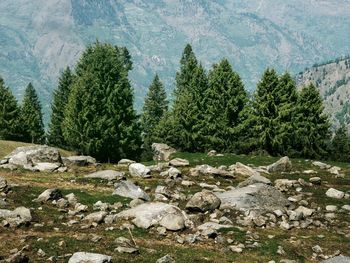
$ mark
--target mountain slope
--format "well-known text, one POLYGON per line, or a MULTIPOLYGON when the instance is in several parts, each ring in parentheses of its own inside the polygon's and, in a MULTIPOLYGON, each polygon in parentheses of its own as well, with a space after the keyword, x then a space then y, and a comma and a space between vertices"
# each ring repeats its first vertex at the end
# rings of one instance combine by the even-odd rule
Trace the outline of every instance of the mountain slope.
POLYGON ((336 127, 343 123, 350 124, 350 57, 344 58, 318 65, 314 65, 313 67, 302 72, 297 75, 297 82, 299 87, 307 84, 311 82, 315 84, 320 90, 320 92, 325 101, 325 112, 329 115, 334 126, 336 127))
POLYGON ((169 92, 173 89, 174 78, 181 54, 186 43, 190 42, 199 58, 207 68, 223 57, 227 57, 242 76, 248 88, 252 90, 265 67, 272 66, 283 72, 287 69, 296 72, 308 65, 350 53, 350 47, 343 44, 350 39, 350 18, 346 10, 350 10, 350 0, 296 0, 291 3, 280 0, 231 1, 227 0, 106 0, 102 1, 86 0, 2 0, 0 4, 0 74, 12 88, 18 98, 22 97, 24 88, 30 80, 38 90, 47 110, 52 91, 55 87, 59 71, 67 65, 73 65, 79 57, 86 44, 93 42, 97 39, 128 47, 134 59, 134 69, 131 74, 136 96, 136 104, 139 109, 146 89, 155 73, 159 73, 169 92))

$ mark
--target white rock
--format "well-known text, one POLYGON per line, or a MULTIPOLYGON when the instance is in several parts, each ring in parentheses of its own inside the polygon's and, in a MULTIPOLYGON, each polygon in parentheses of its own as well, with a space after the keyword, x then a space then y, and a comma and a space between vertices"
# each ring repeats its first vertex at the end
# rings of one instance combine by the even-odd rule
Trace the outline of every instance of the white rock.
POLYGON ((331 198, 340 199, 344 198, 345 194, 344 192, 337 190, 333 188, 331 188, 327 190, 326 195, 331 198))
POLYGON ((136 177, 147 178, 151 177, 150 172, 151 174, 151 170, 144 165, 140 163, 132 163, 134 164, 130 164, 129 169, 130 174, 132 177, 136 177))
POLYGON ((68 263, 107 263, 112 262, 112 258, 110 256, 99 254, 83 252, 77 252, 73 254, 73 256, 69 259, 68 263))

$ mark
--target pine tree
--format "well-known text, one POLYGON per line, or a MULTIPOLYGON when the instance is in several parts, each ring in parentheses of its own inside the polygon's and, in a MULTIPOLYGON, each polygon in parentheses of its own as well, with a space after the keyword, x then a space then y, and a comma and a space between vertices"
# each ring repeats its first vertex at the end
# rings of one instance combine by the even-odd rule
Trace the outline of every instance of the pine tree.
POLYGON ((72 72, 68 66, 61 74, 58 86, 54 93, 53 100, 51 107, 52 110, 51 121, 49 125, 48 140, 49 144, 55 146, 63 148, 67 146, 67 144, 64 139, 62 129, 62 124, 64 117, 64 112, 66 105, 67 105, 73 79, 72 72))
POLYGON ((102 161, 116 161, 122 158, 138 158, 140 151, 141 140, 140 133, 140 127, 136 113, 133 107, 133 92, 128 79, 128 73, 132 66, 130 55, 126 49, 108 44, 104 44, 97 42, 85 50, 75 69, 76 75, 73 82, 71 91, 65 111, 65 116, 63 124, 63 131, 64 137, 69 146, 82 153, 91 155, 102 161))
POLYGON ((158 75, 156 75, 152 83, 149 88, 148 92, 146 96, 142 112, 141 121, 141 125, 143 133, 143 140, 145 155, 149 155, 151 151, 151 144, 156 141, 155 131, 156 127, 167 111, 168 105, 167 96, 163 85, 160 80, 158 75))
POLYGON ((317 88, 312 83, 302 89, 298 97, 298 102, 296 108, 296 114, 293 122, 296 124, 296 144, 295 148, 301 156, 311 158, 318 158, 323 156, 326 154, 327 146, 330 136, 330 125, 328 117, 323 112, 324 108, 323 101, 317 88))
POLYGON ((231 66, 227 59, 223 59, 219 64, 214 65, 208 76, 208 88, 204 97, 205 123, 206 149, 214 149, 222 151, 232 148, 232 143, 237 139, 234 134, 234 130, 238 124, 240 112, 244 109, 247 99, 247 93, 245 92, 243 84, 239 75, 233 71, 231 66))
POLYGON ((295 124, 293 123, 293 119, 296 113, 296 107, 298 96, 297 90, 295 82, 289 73, 285 72, 279 79, 279 82, 275 97, 275 101, 277 108, 277 114, 278 114, 276 122, 277 126, 276 128, 275 143, 275 152, 281 155, 288 155, 293 154, 293 150, 295 146, 296 137, 295 130, 295 124))
POLYGON ((331 147, 332 151, 331 158, 332 159, 336 161, 344 161, 346 162, 350 160, 350 137, 348 133, 348 131, 345 125, 343 124, 337 129, 333 138, 331 142, 331 147))
POLYGON ((258 84, 254 95, 252 116, 247 119, 253 118, 255 125, 253 128, 256 138, 258 138, 260 149, 266 151, 271 154, 275 154, 275 149, 278 143, 275 140, 276 132, 276 128, 278 125, 277 119, 278 113, 278 108, 276 104, 277 100, 276 92, 278 88, 279 82, 278 76, 274 69, 267 69, 264 73, 261 80, 258 84))
POLYGON ((0 76, 0 139, 5 140, 21 140, 20 119, 20 113, 19 108, 17 102, 15 98, 8 87, 6 87, 4 81, 0 76))
POLYGON ((36 92, 32 84, 29 83, 25 91, 25 92, 21 109, 21 120, 23 127, 23 141, 27 142, 36 143, 43 143, 45 138, 45 134, 43 122, 43 119, 40 102, 36 92))

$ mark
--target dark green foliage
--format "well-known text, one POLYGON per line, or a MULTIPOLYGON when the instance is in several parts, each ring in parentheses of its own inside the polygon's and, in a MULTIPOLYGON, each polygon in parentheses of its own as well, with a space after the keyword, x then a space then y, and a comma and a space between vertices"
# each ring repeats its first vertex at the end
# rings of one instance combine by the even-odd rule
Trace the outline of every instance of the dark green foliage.
POLYGON ((19 120, 20 113, 19 108, 17 102, 15 98, 8 87, 6 87, 4 81, 0 76, 0 139, 5 140, 19 140, 21 137, 20 125, 19 120))
POLYGON ((301 156, 311 158, 318 158, 326 155, 327 146, 330 136, 330 124, 327 116, 323 112, 324 108, 322 99, 316 87, 312 83, 302 89, 299 95, 296 110, 296 114, 294 119, 296 136, 296 143, 294 148, 301 156))
POLYGON ((348 133, 348 131, 345 125, 343 124, 342 126, 337 129, 335 134, 331 142, 332 151, 331 158, 332 160, 339 161, 350 161, 350 137, 348 133))
POLYGON ((76 67, 76 75, 73 82, 71 92, 65 112, 65 116, 63 124, 63 131, 64 137, 69 146, 81 153, 91 155, 102 161, 116 161, 122 158, 138 158, 140 151, 141 140, 140 133, 140 127, 136 113, 133 107, 133 92, 128 79, 128 73, 132 65, 130 55, 126 49, 108 44, 102 44, 98 42, 86 49, 76 67))
POLYGON ((242 82, 239 75, 233 71, 231 66, 227 59, 223 59, 219 64, 214 65, 212 70, 208 73, 208 88, 204 95, 204 103, 205 125, 203 125, 205 137, 205 150, 214 149, 221 151, 227 151, 228 149, 232 149, 232 145, 237 141, 234 132, 234 128, 239 124, 239 117, 246 104, 248 99, 242 82))
POLYGON ((73 79, 72 72, 68 66, 61 74, 59 81, 58 88, 54 91, 53 101, 51 105, 52 113, 51 117, 51 121, 49 125, 48 140, 48 144, 63 148, 67 146, 67 144, 64 139, 62 129, 62 124, 64 117, 64 112, 66 105, 67 105, 73 79))
POLYGON ((160 140, 184 151, 200 151, 204 149, 204 141, 203 128, 204 124, 203 97, 207 88, 207 77, 204 68, 200 65, 199 65, 190 45, 187 45, 182 56, 180 70, 176 76, 176 87, 174 91, 174 102, 171 111, 160 123, 157 128, 157 136, 160 140))
POLYGON ((30 82, 25 91, 25 92, 21 109, 21 122, 23 133, 22 141, 26 142, 37 143, 43 143, 45 140, 45 134, 43 122, 43 118, 41 109, 41 105, 39 99, 35 90, 30 82))
POLYGON ((141 118, 141 123, 143 136, 143 140, 144 156, 150 157, 151 152, 151 144, 156 141, 155 134, 155 129, 166 112, 167 112, 168 106, 167 96, 163 85, 160 80, 158 75, 156 75, 151 85, 150 86, 144 102, 143 110, 141 118))

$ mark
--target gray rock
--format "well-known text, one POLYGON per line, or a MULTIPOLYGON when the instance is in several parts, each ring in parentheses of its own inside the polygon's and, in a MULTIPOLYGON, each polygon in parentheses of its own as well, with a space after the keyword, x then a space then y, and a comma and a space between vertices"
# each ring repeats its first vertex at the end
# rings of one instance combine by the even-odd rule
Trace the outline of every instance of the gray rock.
POLYGON ((248 211, 254 210, 260 212, 265 212, 269 211, 272 212, 275 210, 283 210, 287 206, 291 204, 280 191, 273 187, 268 185, 259 183, 240 188, 235 189, 221 193, 215 193, 221 201, 221 208, 226 207, 231 207, 235 208, 239 210, 248 211))
POLYGON ((0 177, 0 192, 3 192, 7 190, 8 189, 8 185, 6 179, 4 177, 0 177))
POLYGON ((295 211, 298 213, 300 213, 304 216, 302 217, 305 218, 312 216, 312 215, 315 211, 315 209, 313 209, 307 208, 303 206, 299 206, 295 211))
POLYGON ((189 161, 185 159, 177 158, 173 159, 169 162, 170 167, 171 166, 176 167, 182 167, 189 166, 189 161))
POLYGON ((61 164, 59 163, 55 163, 41 162, 43 163, 38 163, 32 168, 34 169, 41 172, 53 172, 57 170, 61 167, 61 164))
POLYGON ((194 168, 190 169, 190 173, 192 176, 211 175, 221 176, 228 177, 233 177, 234 179, 235 175, 233 173, 222 169, 215 168, 211 166, 205 164, 203 165, 199 165, 194 168))
POLYGON ((150 199, 150 198, 147 193, 146 193, 139 187, 130 181, 121 181, 115 184, 115 190, 113 194, 134 199, 141 199, 147 201, 151 200, 150 199))
POLYGON ((128 166, 133 163, 137 163, 135 161, 128 159, 121 159, 118 163, 118 165, 127 166, 128 166))
POLYGON ((274 181, 274 182, 276 189, 277 189, 283 192, 288 191, 288 189, 293 188, 295 188, 301 185, 299 183, 297 180, 282 179, 278 179, 274 181))
POLYGON ((330 172, 330 173, 335 175, 339 175, 339 173, 341 170, 341 168, 336 166, 331 167, 329 170, 328 168, 328 172, 330 172))
POLYGON ((144 165, 140 163, 134 163, 129 166, 129 172, 132 177, 136 177, 147 178, 151 177, 150 172, 151 174, 151 170, 144 165))
POLYGON ((96 159, 90 156, 68 156, 70 157, 62 158, 62 159, 65 166, 83 166, 96 165, 96 159))
POLYGON ((10 263, 28 263, 29 261, 29 257, 22 252, 23 251, 19 251, 9 257, 5 262, 10 263))
POLYGON ((201 191, 203 192, 198 192, 194 194, 192 198, 190 199, 186 205, 186 209, 190 210, 191 211, 202 211, 200 212, 212 211, 219 207, 221 203, 220 199, 214 194, 212 192, 208 191, 201 191))
POLYGON ((48 189, 46 190, 38 196, 39 197, 34 200, 36 202, 42 203, 46 202, 50 200, 58 200, 63 197, 61 191, 59 189, 53 188, 55 189, 48 189))
POLYGON ((231 165, 229 168, 229 170, 233 172, 234 174, 243 176, 248 177, 253 176, 257 176, 261 174, 255 170, 254 169, 239 162, 238 161, 235 165, 231 165))
POLYGON ((232 225, 228 225, 220 224, 213 222, 207 222, 203 224, 198 226, 197 229, 200 231, 204 231, 210 229, 217 230, 231 228, 234 226, 232 225))
POLYGON ((6 220, 11 226, 17 226, 31 222, 32 218, 30 210, 24 207, 19 207, 14 210, 13 211, 9 210, 0 209, 0 218, 2 218, 6 220))
POLYGON ((267 167, 267 171, 271 173, 278 172, 290 172, 292 168, 292 164, 288 157, 286 156, 276 162, 272 164, 267 167))
POLYGON ((115 249, 120 253, 126 253, 131 254, 138 253, 139 251, 138 247, 130 240, 126 238, 122 237, 118 237, 115 241, 118 247, 115 249))
POLYGON ((317 167, 321 169, 327 169, 331 168, 331 166, 327 164, 317 161, 313 161, 312 164, 312 165, 317 167))
POLYGON ((1 165, 0 164, 0 168, 5 169, 7 169, 13 171, 18 169, 18 166, 11 164, 7 164, 9 163, 1 165))
POLYGON ((147 229, 152 226, 157 226, 159 225, 164 227, 168 230, 175 231, 180 230, 185 228, 185 221, 186 219, 184 214, 178 207, 171 205, 159 202, 148 203, 142 204, 136 207, 121 212, 117 215, 119 218, 132 219, 134 224, 138 227, 142 228, 147 229))
POLYGON ((112 258, 110 256, 99 254, 83 252, 77 252, 73 254, 73 256, 69 259, 68 263, 107 263, 112 262, 112 258))
POLYGON ((175 261, 170 255, 167 255, 163 256, 164 257, 158 259, 156 262, 157 263, 175 263, 175 261))
POLYGON ((309 179, 310 182, 315 185, 321 185, 322 181, 323 180, 319 177, 313 177, 309 179))
POLYGON ((249 178, 244 181, 240 183, 239 183, 238 187, 244 187, 252 184, 261 183, 265 184, 270 185, 272 184, 270 180, 267 178, 257 174, 250 176, 249 178))
POLYGON ((337 256, 323 261, 320 262, 322 263, 350 263, 350 257, 344 256, 337 256))
POLYGON ((98 171, 91 174, 85 176, 85 178, 103 179, 106 180, 112 181, 114 180, 121 179, 126 175, 122 172, 111 170, 101 170, 103 171, 98 171))
POLYGON ((91 223, 98 223, 98 224, 102 222, 103 222, 103 221, 107 214, 107 212, 103 211, 98 211, 100 212, 95 212, 90 214, 86 216, 83 220, 88 222, 91 223))
POLYGON ((171 154, 175 153, 176 151, 175 149, 171 147, 166 144, 157 143, 153 143, 152 145, 152 149, 154 154, 153 156, 153 160, 158 161, 169 161, 171 154))
POLYGON ((326 195, 327 196, 331 198, 340 199, 344 198, 345 194, 344 192, 337 190, 333 188, 331 188, 327 190, 326 195))

